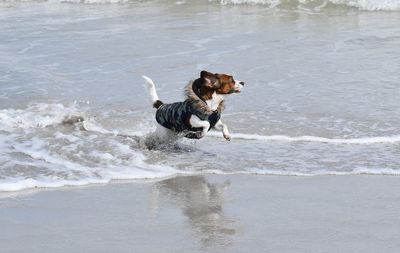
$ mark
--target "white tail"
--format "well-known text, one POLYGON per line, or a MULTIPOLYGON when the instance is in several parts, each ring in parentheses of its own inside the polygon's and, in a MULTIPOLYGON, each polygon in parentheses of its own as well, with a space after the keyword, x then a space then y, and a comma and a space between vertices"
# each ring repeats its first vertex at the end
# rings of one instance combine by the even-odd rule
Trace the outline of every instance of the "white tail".
POLYGON ((148 77, 143 75, 142 77, 145 79, 148 85, 151 98, 153 105, 157 100, 158 102, 159 98, 157 94, 154 82, 148 77))

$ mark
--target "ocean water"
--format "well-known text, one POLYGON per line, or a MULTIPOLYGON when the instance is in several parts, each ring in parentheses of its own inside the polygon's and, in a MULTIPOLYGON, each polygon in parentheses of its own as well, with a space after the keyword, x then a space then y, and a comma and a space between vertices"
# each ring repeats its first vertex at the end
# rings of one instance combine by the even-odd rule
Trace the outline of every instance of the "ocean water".
POLYGON ((246 174, 299 176, 365 174, 400 175, 400 0, 340 0, 318 1, 283 0, 161 1, 107 1, 1 1, 0 7, 0 191, 15 191, 35 187, 55 187, 107 182, 118 179, 152 179, 195 174, 246 174), (167 103, 183 100, 183 87, 204 69, 214 72, 229 73, 246 83, 243 93, 227 97, 227 107, 222 117, 232 133, 232 142, 225 141, 220 132, 213 132, 200 141, 183 140, 176 144, 149 149, 142 143, 154 130, 156 125, 147 90, 140 75, 147 75, 155 81, 160 98, 167 103))

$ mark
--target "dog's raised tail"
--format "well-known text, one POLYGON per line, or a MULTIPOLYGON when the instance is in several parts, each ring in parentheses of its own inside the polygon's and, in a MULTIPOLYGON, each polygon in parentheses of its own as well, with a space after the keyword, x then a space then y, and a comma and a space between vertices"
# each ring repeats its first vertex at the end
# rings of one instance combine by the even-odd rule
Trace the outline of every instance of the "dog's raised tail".
POLYGON ((152 102, 154 108, 158 109, 163 103, 159 98, 157 94, 154 82, 148 77, 144 75, 142 77, 145 79, 148 85, 151 98, 152 102))

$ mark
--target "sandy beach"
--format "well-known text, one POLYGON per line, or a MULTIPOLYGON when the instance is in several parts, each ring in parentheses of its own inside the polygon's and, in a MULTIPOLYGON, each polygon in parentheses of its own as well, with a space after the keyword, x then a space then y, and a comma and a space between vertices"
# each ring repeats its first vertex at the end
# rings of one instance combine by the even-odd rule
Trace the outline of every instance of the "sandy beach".
POLYGON ((397 176, 318 176, 314 177, 232 176, 209 175, 172 178, 156 182, 119 182, 105 185, 71 188, 67 187, 55 190, 34 190, 0 195, 0 244, 3 252, 188 252, 385 252, 397 252, 400 247, 400 219, 398 215, 400 208, 400 187, 397 176))

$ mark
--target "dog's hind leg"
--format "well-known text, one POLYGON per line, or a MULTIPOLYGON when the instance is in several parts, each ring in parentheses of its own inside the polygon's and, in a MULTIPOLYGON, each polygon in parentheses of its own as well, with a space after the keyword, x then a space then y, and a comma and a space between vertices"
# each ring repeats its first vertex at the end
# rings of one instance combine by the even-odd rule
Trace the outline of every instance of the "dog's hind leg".
POLYGON ((155 133, 154 133, 157 138, 162 142, 167 143, 174 143, 179 139, 179 135, 175 132, 160 125, 157 125, 157 127, 155 133))
POLYGON ((155 132, 151 133, 150 133, 145 137, 141 143, 145 148, 150 149, 161 148, 169 145, 173 145, 178 141, 179 137, 179 135, 175 132, 160 125, 157 125, 155 132))

